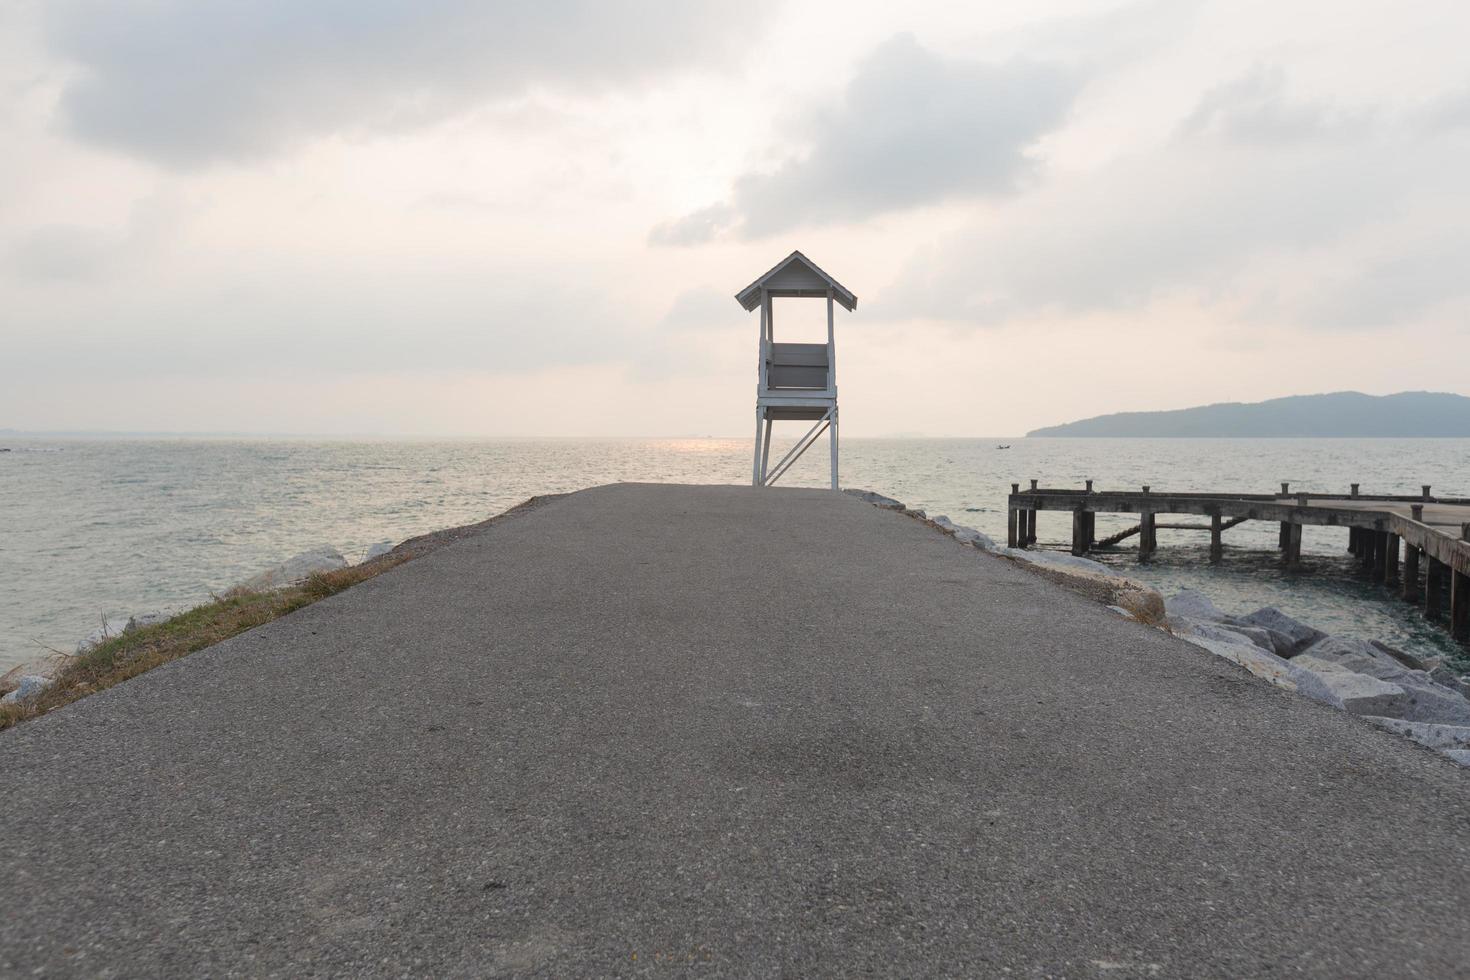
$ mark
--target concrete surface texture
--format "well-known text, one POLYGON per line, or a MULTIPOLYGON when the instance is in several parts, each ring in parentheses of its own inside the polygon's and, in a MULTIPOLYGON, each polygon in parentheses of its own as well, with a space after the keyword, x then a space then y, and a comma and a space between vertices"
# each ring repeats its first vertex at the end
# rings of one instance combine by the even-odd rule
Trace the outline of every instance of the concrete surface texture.
POLYGON ((576 493, 503 522, 330 599, 0 736, 5 797, 0 868, 0 973, 7 975, 299 975, 922 974, 1108 976, 1452 976, 1470 964, 1470 803, 1466 773, 1431 751, 1258 681, 1207 652, 1132 622, 901 515, 831 491, 620 485, 576 493))

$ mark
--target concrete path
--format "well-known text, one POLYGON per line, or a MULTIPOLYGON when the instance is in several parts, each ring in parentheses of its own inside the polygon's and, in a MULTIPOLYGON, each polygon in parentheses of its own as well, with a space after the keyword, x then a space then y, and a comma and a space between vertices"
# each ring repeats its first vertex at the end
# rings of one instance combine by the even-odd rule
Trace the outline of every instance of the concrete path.
POLYGON ((831 492, 621 485, 583 492, 530 511, 300 612, 0 736, 0 775, 5 791, 0 878, 0 975, 105 975, 814 975, 1221 976, 1448 976, 1470 970, 1470 776, 1433 753, 1265 685, 1203 651, 1138 625, 906 518, 831 492))

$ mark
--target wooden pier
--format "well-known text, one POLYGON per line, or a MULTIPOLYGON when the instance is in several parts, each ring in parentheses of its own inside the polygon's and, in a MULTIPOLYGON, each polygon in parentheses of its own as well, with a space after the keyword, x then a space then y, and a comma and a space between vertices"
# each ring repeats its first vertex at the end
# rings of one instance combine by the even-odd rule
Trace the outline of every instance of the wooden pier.
POLYGON ((1248 520, 1280 523, 1279 546, 1285 562, 1293 567, 1300 562, 1302 527, 1308 525, 1346 528, 1348 552, 1358 557, 1375 581, 1399 592, 1405 600, 1423 604, 1426 616, 1438 619, 1448 607, 1450 634, 1463 643, 1470 644, 1470 499, 1434 497, 1426 485, 1419 496, 1363 495, 1355 483, 1348 494, 1292 493, 1286 482, 1276 494, 1205 493, 1153 493, 1148 485, 1136 491, 1095 491, 1089 479, 1084 489, 1039 488, 1033 479, 1028 490, 1013 483, 1008 501, 1008 544, 1022 549, 1036 542, 1037 513, 1048 510, 1072 512, 1072 554, 1083 555, 1095 548, 1113 546, 1137 534, 1139 561, 1147 561, 1157 549, 1158 529, 1195 530, 1210 533, 1210 561, 1222 561, 1224 532, 1248 520), (1139 524, 1099 541, 1095 534, 1096 513, 1138 514, 1139 524), (1204 522, 1178 522, 1166 519, 1175 514, 1206 518, 1204 522))

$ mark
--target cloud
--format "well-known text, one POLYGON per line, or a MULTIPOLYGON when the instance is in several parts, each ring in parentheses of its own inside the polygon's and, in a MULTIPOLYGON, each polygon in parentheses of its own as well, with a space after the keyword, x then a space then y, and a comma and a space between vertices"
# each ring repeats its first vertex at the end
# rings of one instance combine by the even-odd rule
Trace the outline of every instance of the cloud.
POLYGON ((1189 136, 1209 135, 1230 142, 1262 145, 1346 139, 1367 135, 1373 123, 1372 113, 1366 110, 1348 111, 1324 102, 1289 101, 1285 93, 1285 71, 1279 66, 1258 65, 1245 75, 1207 92, 1181 126, 1182 133, 1189 136))
POLYGON ((660 328, 678 331, 699 331, 747 325, 751 317, 737 303, 731 290, 720 290, 706 286, 682 291, 675 298, 668 311, 659 323, 660 328))
POLYGON ((1031 153, 1037 141, 1063 121, 1083 82, 1077 72, 1058 65, 1015 60, 997 64, 965 60, 947 60, 923 48, 911 34, 895 35, 864 58, 840 99, 804 114, 801 130, 790 135, 810 140, 809 150, 769 173, 747 173, 735 179, 729 203, 716 204, 655 228, 650 237, 654 244, 698 244, 730 229, 747 238, 763 237, 798 226, 860 221, 882 213, 964 197, 1011 195, 1032 175, 1037 162, 1031 153))
POLYGON ((978 327, 1045 318, 1140 312, 1170 300, 1217 309, 1228 321, 1325 329, 1360 329, 1402 324, 1470 294, 1470 284, 1451 270, 1470 264, 1470 238, 1456 230, 1467 220, 1462 208, 1447 207, 1470 164, 1470 148, 1449 134, 1424 136, 1422 107, 1394 113, 1352 111, 1328 103, 1291 100, 1279 71, 1255 69, 1243 78, 1207 92, 1164 145, 1139 149, 986 213, 970 227, 915 255, 895 284, 869 307, 876 314, 933 318, 978 327))
POLYGON ((1470 130, 1470 89, 1463 89, 1434 100, 1426 109, 1424 117, 1431 130, 1470 130))
POLYGON ((337 133, 404 129, 433 123, 487 100, 519 96, 532 87, 592 89, 635 82, 671 69, 719 61, 747 42, 760 9, 702 0, 543 0, 535 4, 473 0, 133 0, 60 0, 45 7, 49 48, 77 70, 61 95, 60 113, 72 132, 84 139, 178 168, 265 157, 311 139, 337 133))
POLYGON ((33 228, 21 234, 3 253, 0 271, 15 281, 34 283, 60 282, 71 283, 89 282, 103 278, 121 267, 153 256, 157 248, 173 236, 187 209, 171 195, 159 193, 140 199, 131 207, 127 221, 119 228, 113 228, 68 224, 48 224, 33 228))
POLYGON ((728 204, 714 204, 680 218, 658 224, 649 233, 649 245, 684 246, 700 244, 712 239, 733 221, 736 213, 728 204))

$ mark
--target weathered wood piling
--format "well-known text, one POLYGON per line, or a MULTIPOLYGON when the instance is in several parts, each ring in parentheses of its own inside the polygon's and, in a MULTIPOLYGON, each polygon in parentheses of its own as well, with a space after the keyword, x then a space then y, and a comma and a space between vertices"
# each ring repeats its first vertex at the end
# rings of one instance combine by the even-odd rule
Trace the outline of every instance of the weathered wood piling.
POLYGON ((1116 545, 1137 534, 1139 561, 1148 561, 1158 550, 1158 529, 1208 531, 1210 563, 1224 560, 1223 532, 1249 520, 1279 522, 1278 546, 1287 567, 1300 566, 1302 530, 1305 525, 1343 527, 1348 531, 1347 547, 1372 581, 1395 591, 1406 601, 1422 604, 1427 617, 1441 619, 1448 605, 1447 628, 1456 639, 1470 646, 1470 499, 1433 497, 1430 485, 1423 485, 1419 496, 1361 494, 1360 484, 1351 484, 1349 494, 1291 493, 1290 484, 1283 481, 1279 494, 1195 493, 1154 493, 1148 484, 1137 491, 1097 491, 1089 479, 1084 490, 1040 488, 1034 478, 1026 491, 1013 482, 1008 503, 1008 544, 1023 548, 1037 542, 1037 516, 1043 510, 1065 510, 1072 514, 1071 552, 1076 555, 1116 545), (1096 513, 1138 514, 1138 525, 1098 541, 1096 534, 1096 513), (1159 522, 1160 513, 1207 516, 1208 523, 1159 522))

